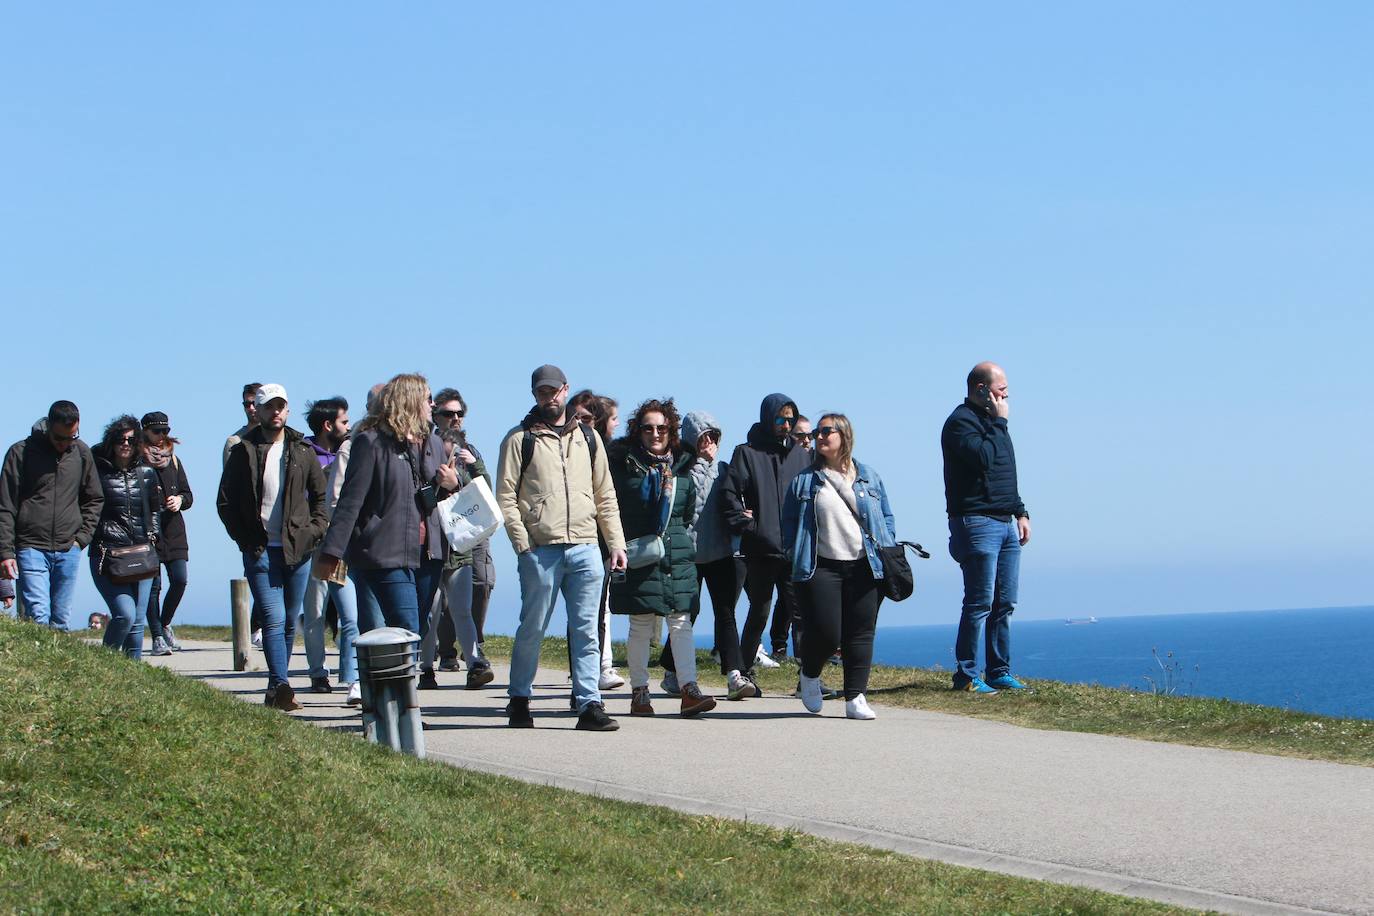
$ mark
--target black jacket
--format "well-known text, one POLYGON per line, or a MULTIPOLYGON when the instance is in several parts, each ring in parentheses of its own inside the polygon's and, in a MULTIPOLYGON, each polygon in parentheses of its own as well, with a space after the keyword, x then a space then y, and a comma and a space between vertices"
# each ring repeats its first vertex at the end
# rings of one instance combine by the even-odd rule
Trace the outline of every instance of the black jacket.
POLYGON ((420 540, 420 510, 416 495, 416 476, 421 485, 433 483, 445 451, 439 436, 432 433, 420 446, 409 445, 409 462, 396 439, 373 428, 352 436, 346 476, 320 553, 346 559, 350 566, 362 569, 418 568, 424 559, 445 559, 448 543, 442 529, 438 511, 431 511, 426 519, 426 539, 423 550, 420 540))
POLYGON ((781 526, 781 511, 784 495, 792 480, 810 462, 810 454, 806 449, 798 447, 790 436, 780 439, 774 435, 774 419, 782 408, 789 405, 798 413, 795 402, 781 394, 770 394, 761 404, 759 421, 750 428, 746 443, 735 448, 723 486, 722 494, 725 517, 730 528, 741 535, 741 553, 748 558, 785 558, 781 526), (752 520, 744 515, 746 508, 754 513, 752 520))
MULTIPOLYGON (((326 479, 313 452, 298 431, 288 427, 284 429, 285 474, 281 484, 283 528, 282 535, 284 560, 290 566, 304 561, 320 542, 328 522, 326 506, 326 479)), ((217 500, 217 509, 227 532, 244 553, 257 556, 267 547, 268 536, 261 519, 262 475, 269 447, 261 427, 256 427, 232 448, 222 474, 217 500)))
POLYGON ((114 548, 156 542, 160 535, 160 505, 163 498, 156 470, 140 462, 118 469, 101 446, 97 446, 92 452, 104 497, 102 509, 91 544, 93 548, 114 548))
POLYGON ((953 411, 944 424, 941 435, 947 511, 950 515, 1024 516, 1028 514, 1019 494, 1015 456, 1006 418, 991 417, 985 409, 966 400, 953 411))
POLYGON ((102 491, 90 448, 79 439, 60 456, 47 437, 47 422, 45 418, 35 423, 29 437, 13 445, 7 452, 0 475, 0 559, 14 559, 19 546, 50 551, 65 551, 74 544, 84 548, 92 539, 103 501, 102 491))
POLYGON ((177 512, 163 510, 161 514, 162 537, 158 544, 160 557, 164 562, 188 559, 188 541, 183 513, 189 509, 193 502, 193 494, 185 471, 179 459, 174 456, 164 468, 154 468, 158 476, 163 498, 179 495, 182 499, 181 509, 177 512))

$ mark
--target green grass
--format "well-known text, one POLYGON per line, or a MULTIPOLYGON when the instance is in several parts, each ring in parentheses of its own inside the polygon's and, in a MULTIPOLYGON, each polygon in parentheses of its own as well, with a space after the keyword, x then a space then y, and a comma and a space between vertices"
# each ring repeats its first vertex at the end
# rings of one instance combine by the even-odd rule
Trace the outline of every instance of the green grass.
POLYGON ((201 684, 35 626, 0 618, 0 912, 84 912, 182 911, 479 913, 740 911, 779 913, 814 911, 960 913, 1164 913, 1180 911, 1144 901, 940 864, 775 829, 595 798, 408 758, 234 698, 201 684))
MULTIPOLYGON (((950 691, 950 673, 942 670, 877 666, 872 671, 868 696, 872 703, 952 713, 1036 728, 1075 731, 1370 766, 1374 766, 1374 720, 1332 717, 1214 698, 1165 695, 1048 680, 1027 680, 1033 689, 1026 693, 1003 692, 991 697, 950 691)), ((766 695, 791 694, 799 674, 795 664, 785 663, 779 669, 759 670, 759 683, 766 695)), ((700 683, 722 696, 726 686, 706 651, 698 651, 700 683)), ((565 641, 551 637, 545 641, 541 660, 549 667, 567 668, 565 641)), ((487 656, 499 660, 509 659, 511 638, 492 636, 486 641, 487 656)), ((229 639, 228 628, 177 628, 186 638, 229 639)), ((842 681, 840 670, 832 667, 822 677, 837 687, 842 681)), ((617 664, 624 665, 624 644, 615 646, 617 664)))

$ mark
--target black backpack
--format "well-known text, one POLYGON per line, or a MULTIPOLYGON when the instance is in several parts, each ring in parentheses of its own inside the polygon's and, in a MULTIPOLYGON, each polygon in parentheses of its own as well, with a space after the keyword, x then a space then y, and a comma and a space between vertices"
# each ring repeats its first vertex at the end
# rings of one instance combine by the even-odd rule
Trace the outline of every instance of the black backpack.
MULTIPOLYGON (((521 464, 515 492, 518 497, 525 473, 533 458, 535 446, 535 435, 528 427, 523 433, 521 448, 521 464)), ((580 421, 578 425, 586 441, 589 452, 589 460, 594 471, 595 461, 598 450, 598 439, 589 425, 580 421)))

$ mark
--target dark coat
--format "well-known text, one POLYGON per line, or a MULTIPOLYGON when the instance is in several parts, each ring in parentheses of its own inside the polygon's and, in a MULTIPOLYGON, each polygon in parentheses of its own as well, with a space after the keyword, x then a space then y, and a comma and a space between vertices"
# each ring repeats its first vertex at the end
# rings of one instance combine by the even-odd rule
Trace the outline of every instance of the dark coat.
POLYGON ((50 551, 66 551, 74 544, 83 548, 90 543, 101 512, 103 496, 90 448, 79 439, 60 455, 48 439, 46 418, 35 423, 29 437, 13 445, 7 452, 0 475, 0 559, 14 559, 19 546, 50 551))
MULTIPOLYGON (((293 566, 305 560, 320 542, 328 523, 326 504, 326 479, 313 453, 299 432, 288 427, 284 430, 285 474, 281 485, 283 527, 282 536, 284 561, 293 566)), ((221 479, 217 500, 217 509, 228 534, 244 553, 257 557, 267 547, 268 536, 261 519, 262 476, 269 448, 261 427, 256 427, 232 448, 221 479)))
POLYGON ((1028 514, 1019 493, 1015 455, 1006 419, 989 415, 987 410, 967 400, 953 411, 944 424, 941 435, 947 510, 950 515, 1022 516, 1028 514))
POLYGON ((158 476, 163 498, 179 495, 182 499, 181 509, 177 512, 163 510, 161 516, 162 537, 158 544, 160 557, 165 562, 189 559, 188 542, 185 522, 182 515, 193 504, 193 494, 185 471, 179 459, 174 456, 164 468, 154 468, 158 476))
POLYGON ((780 439, 773 434, 773 419, 784 406, 791 405, 796 410, 796 404, 783 394, 773 394, 764 399, 760 411, 760 421, 750 428, 746 443, 735 448, 722 492, 723 506, 727 523, 741 536, 740 551, 746 558, 786 558, 781 527, 781 513, 784 496, 794 477, 810 463, 810 452, 796 445, 791 437, 780 439), (744 515, 745 509, 753 511, 752 519, 744 515))
POLYGON ((92 452, 104 499, 101 514, 91 544, 92 548, 115 548, 156 542, 160 535, 160 506, 162 495, 157 472, 140 461, 123 469, 117 468, 101 447, 97 446, 92 452))
MULTIPOLYGON (((415 475, 396 439, 373 428, 352 435, 349 460, 340 495, 320 551, 325 555, 346 559, 351 566, 361 569, 419 568, 424 559, 445 559, 448 546, 436 508, 427 515, 425 545, 420 544, 420 516, 415 475)), ((445 452, 440 438, 432 432, 422 444, 407 446, 421 484, 433 484, 445 452)))
MULTIPOLYGON (((696 490, 690 474, 695 455, 685 450, 673 459, 671 467, 675 482, 674 498, 665 533, 665 556, 656 564, 626 571, 625 580, 610 584, 610 609, 616 614, 649 614, 694 613, 700 606, 694 542, 685 520, 695 510, 696 490)), ((622 526, 627 540, 657 533, 659 518, 656 509, 642 499, 641 486, 648 471, 638 448, 621 439, 611 444, 607 451, 610 473, 615 484, 622 526)))

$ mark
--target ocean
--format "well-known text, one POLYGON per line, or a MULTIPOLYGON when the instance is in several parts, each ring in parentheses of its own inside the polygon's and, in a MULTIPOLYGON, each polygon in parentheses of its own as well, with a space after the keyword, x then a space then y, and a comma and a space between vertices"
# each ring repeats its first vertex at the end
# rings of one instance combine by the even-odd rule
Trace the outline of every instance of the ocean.
MULTIPOLYGON (((1374 606, 1101 618, 1095 623, 1066 624, 1064 620, 1012 620, 1013 672, 1028 677, 1146 690, 1170 683, 1177 694, 1214 697, 1335 716, 1374 718, 1374 606), (1160 664, 1174 668, 1172 678, 1160 664)), ((939 625, 878 628, 875 643, 875 662, 885 665, 953 668, 952 648, 957 621, 939 625)))

